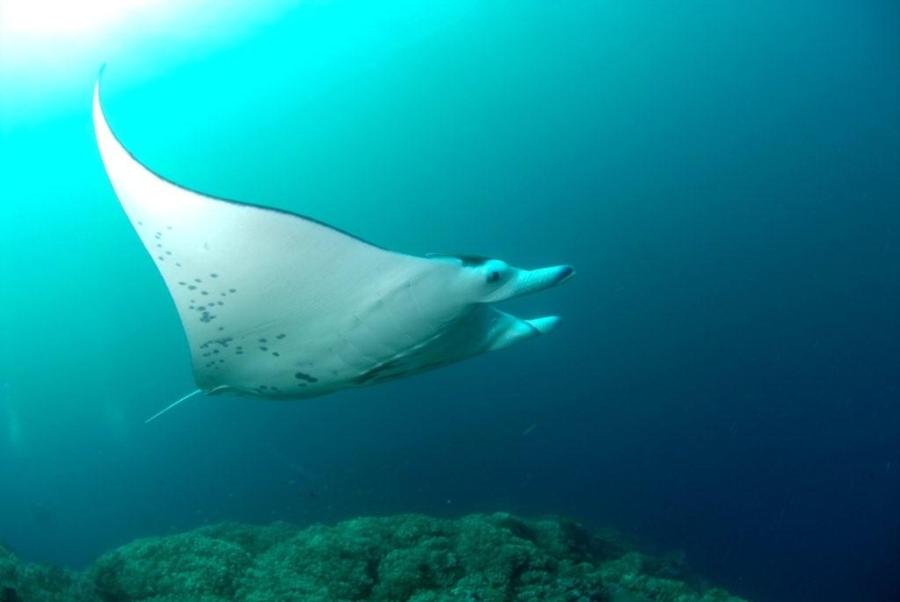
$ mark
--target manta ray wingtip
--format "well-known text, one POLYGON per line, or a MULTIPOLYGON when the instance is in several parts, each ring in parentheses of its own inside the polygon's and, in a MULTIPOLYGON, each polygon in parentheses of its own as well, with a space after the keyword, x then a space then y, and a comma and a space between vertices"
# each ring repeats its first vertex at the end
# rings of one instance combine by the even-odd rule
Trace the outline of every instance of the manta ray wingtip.
POLYGON ((95 105, 99 105, 100 97, 101 82, 107 65, 104 61, 101 65, 98 70, 95 82, 94 81, 93 91, 94 101, 95 105))
POLYGON ((98 69, 96 78, 94 86, 95 95, 99 95, 99 91, 104 74, 107 67, 107 63, 103 62, 98 69))

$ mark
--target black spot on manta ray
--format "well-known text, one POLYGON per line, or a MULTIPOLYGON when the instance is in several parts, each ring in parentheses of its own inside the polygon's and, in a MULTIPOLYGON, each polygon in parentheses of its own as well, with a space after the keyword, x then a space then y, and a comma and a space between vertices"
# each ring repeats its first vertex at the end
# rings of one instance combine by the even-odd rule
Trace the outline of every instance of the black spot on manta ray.
POLYGON ((299 371, 294 374, 295 378, 299 380, 303 380, 310 383, 314 383, 318 381, 318 379, 310 375, 299 371))
POLYGON ((273 351, 272 354, 275 357, 280 357, 280 353, 276 351, 273 351))
POLYGON ((218 278, 218 274, 216 273, 212 273, 211 272, 210 277, 214 278, 218 278))
POLYGON ((222 347, 228 347, 230 343, 234 340, 233 337, 223 337, 221 338, 211 339, 207 341, 202 345, 203 347, 207 346, 211 344, 216 344, 222 347))
POLYGON ((276 339, 284 339, 286 336, 286 334, 282 333, 283 334, 278 334, 276 337, 276 339))

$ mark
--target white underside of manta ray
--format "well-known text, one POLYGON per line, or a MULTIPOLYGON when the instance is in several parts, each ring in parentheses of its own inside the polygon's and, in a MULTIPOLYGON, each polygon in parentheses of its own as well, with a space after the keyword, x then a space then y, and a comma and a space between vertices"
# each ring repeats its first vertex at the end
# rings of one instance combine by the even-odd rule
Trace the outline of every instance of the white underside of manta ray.
POLYGON ((549 331, 559 320, 554 316, 524 321, 494 308, 489 304, 558 285, 574 274, 570 265, 531 270, 516 269, 499 260, 476 257, 416 257, 385 250, 309 218, 287 212, 208 196, 174 184, 145 167, 124 148, 108 125, 101 107, 99 81, 94 91, 93 114, 96 136, 103 163, 118 199, 161 274, 174 301, 190 345, 195 383, 206 393, 228 392, 280 399, 306 398, 410 375, 513 344, 549 331))

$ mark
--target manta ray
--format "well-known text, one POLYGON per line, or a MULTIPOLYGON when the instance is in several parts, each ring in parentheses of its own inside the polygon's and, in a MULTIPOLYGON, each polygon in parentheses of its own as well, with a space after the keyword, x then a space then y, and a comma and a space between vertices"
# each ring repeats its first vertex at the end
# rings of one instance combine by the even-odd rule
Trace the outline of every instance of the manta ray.
POLYGON ((169 406, 163 412, 196 394, 233 393, 275 399, 302 399, 379 383, 436 368, 541 335, 558 325, 557 315, 523 320, 494 308, 495 303, 562 284, 575 273, 569 265, 530 270, 515 268, 501 260, 472 255, 415 257, 385 249, 309 217, 269 207, 215 197, 178 185, 146 167, 120 142, 103 113, 99 78, 93 94, 93 119, 100 156, 118 200, 161 275, 175 305, 189 345, 194 379, 198 389, 169 406))

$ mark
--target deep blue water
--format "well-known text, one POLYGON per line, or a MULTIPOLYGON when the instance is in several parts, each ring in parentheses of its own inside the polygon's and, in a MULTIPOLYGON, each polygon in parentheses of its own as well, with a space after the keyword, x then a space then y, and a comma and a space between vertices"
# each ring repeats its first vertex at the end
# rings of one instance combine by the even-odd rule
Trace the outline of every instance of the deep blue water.
POLYGON ((221 520, 307 522, 411 511, 447 515, 496 510, 569 514, 595 526, 611 525, 659 550, 681 550, 697 573, 752 600, 900 600, 900 11, 894 2, 612 3, 594 2, 339 2, 279 3, 214 15, 172 12, 166 19, 117 22, 60 52, 39 37, 0 36, 0 159, 2 163, 0 263, 0 538, 24 558, 81 567, 104 551, 139 536, 171 532, 221 520), (173 304, 111 191, 93 141, 89 99, 98 67, 104 61, 107 116, 123 140, 145 163, 174 180, 209 193, 299 211, 401 252, 477 252, 527 267, 573 263, 578 276, 563 287, 503 306, 526 318, 558 312, 565 323, 548 337, 410 379, 292 404, 223 397, 195 400, 148 426, 142 420, 192 388, 189 354, 173 304))

